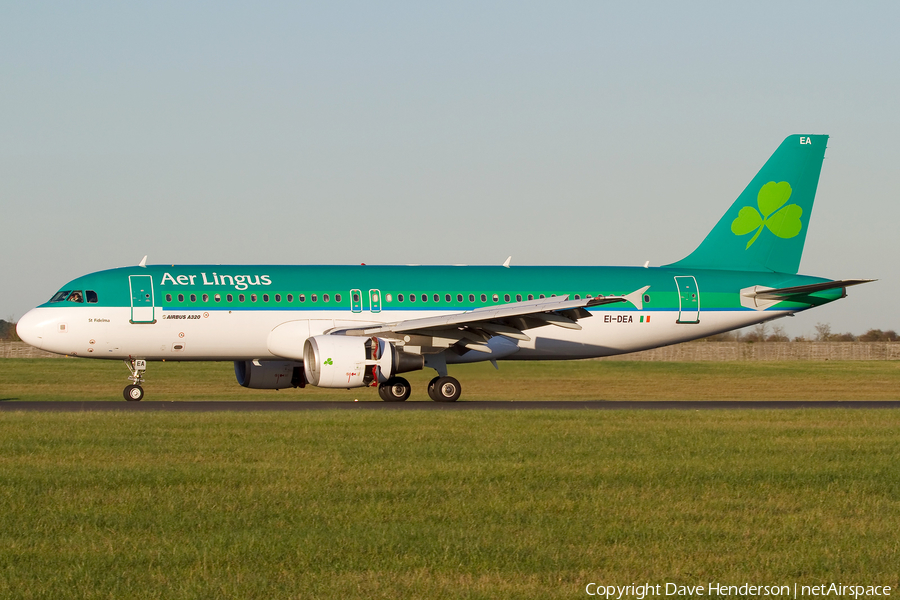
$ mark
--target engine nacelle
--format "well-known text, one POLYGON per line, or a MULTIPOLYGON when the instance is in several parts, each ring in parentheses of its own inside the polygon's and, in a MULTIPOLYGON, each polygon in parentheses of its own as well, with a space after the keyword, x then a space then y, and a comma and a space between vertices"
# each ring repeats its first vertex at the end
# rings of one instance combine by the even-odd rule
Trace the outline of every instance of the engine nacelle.
POLYGON ((396 349, 389 341, 378 338, 332 335, 321 335, 308 338, 304 345, 304 370, 307 381, 312 385, 329 388, 348 388, 368 386, 374 382, 383 383, 398 373, 422 369, 424 365, 424 357, 405 353, 396 349))
POLYGON ((295 361, 234 361, 235 374, 238 382, 241 386, 254 389, 278 389, 300 387, 304 387, 306 383, 304 376, 303 363, 295 361))

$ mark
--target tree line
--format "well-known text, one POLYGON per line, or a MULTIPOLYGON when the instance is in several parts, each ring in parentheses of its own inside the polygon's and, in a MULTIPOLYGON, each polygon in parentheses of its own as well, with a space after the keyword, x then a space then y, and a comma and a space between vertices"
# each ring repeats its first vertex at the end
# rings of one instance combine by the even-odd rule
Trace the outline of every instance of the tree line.
POLYGON ((20 341, 20 340, 16 332, 16 323, 0 319, 0 340, 15 341, 20 341))
POLYGON ((761 323, 748 329, 732 331, 704 338, 702 341, 718 342, 722 341, 739 342, 868 342, 895 342, 900 341, 900 336, 893 330, 870 329, 863 334, 857 335, 848 332, 844 333, 833 333, 830 324, 824 323, 817 323, 815 327, 816 333, 809 337, 802 335, 791 338, 785 332, 784 326, 761 323))

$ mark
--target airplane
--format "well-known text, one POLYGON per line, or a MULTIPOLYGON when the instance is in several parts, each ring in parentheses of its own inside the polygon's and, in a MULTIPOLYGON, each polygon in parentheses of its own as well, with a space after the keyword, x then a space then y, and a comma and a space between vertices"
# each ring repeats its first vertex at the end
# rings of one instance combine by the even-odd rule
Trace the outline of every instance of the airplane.
POLYGON ((447 372, 451 365, 487 361, 583 359, 634 352, 688 341, 790 315, 846 297, 846 288, 874 280, 864 279, 833 280, 797 274, 827 143, 828 135, 792 135, 786 138, 697 248, 684 259, 660 267, 512 266, 509 259, 501 266, 336 266, 146 265, 146 257, 136 266, 103 270, 74 279, 17 322, 19 338, 40 349, 69 356, 125 360, 131 382, 122 393, 127 401, 141 401, 147 361, 233 361, 238 384, 252 389, 377 387, 383 401, 405 401, 411 395, 410 383, 400 374, 428 368, 437 372, 426 388, 431 400, 451 402, 460 398, 461 383, 447 372))

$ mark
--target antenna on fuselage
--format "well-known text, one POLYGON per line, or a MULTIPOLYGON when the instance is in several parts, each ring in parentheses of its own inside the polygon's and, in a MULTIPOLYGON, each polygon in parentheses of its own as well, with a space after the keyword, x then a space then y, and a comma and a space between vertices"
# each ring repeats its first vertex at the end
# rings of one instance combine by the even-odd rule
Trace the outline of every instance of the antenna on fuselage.
POLYGON ((138 266, 141 267, 146 268, 146 262, 148 257, 149 256, 145 255, 140 262, 138 266))
POLYGON ((503 264, 502 266, 506 268, 510 268, 511 256, 509 256, 503 264))

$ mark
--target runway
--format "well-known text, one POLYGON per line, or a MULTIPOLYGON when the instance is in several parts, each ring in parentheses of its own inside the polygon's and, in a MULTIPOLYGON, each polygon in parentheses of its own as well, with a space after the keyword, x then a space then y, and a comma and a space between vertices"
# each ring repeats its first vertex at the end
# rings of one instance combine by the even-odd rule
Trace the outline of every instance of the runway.
POLYGON ((900 408, 900 401, 482 401, 447 403, 431 402, 407 402, 277 401, 198 401, 170 402, 148 401, 137 402, 115 401, 67 401, 27 402, 10 400, 0 402, 0 412, 25 411, 50 412, 152 412, 163 411, 182 412, 315 411, 327 410, 454 411, 491 410, 731 410, 826 409, 840 408, 853 409, 900 408))

